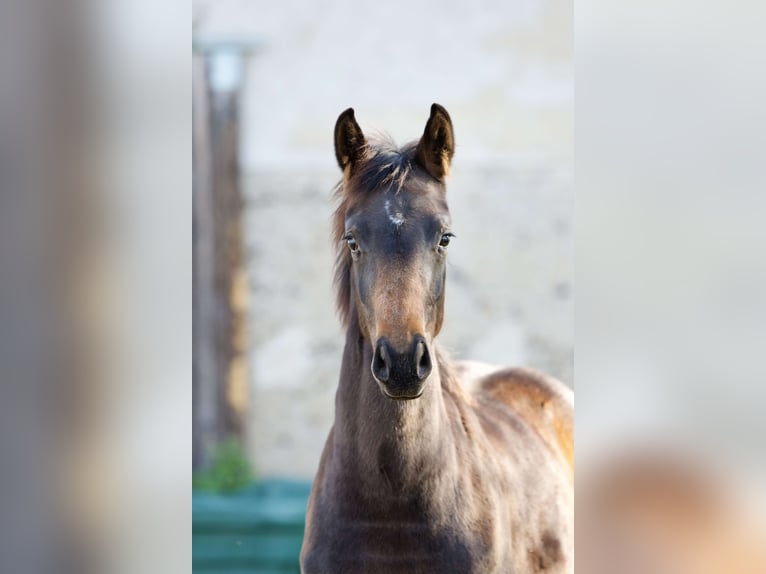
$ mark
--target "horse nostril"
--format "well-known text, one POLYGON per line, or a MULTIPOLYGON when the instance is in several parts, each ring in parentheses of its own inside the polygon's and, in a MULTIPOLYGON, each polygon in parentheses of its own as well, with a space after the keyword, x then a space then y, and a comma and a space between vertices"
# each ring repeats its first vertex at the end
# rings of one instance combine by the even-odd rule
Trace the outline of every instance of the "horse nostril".
POLYGON ((389 352, 384 341, 379 341, 376 347, 371 367, 372 373, 377 380, 383 383, 387 382, 389 380, 391 364, 389 352))
POLYGON ((422 340, 417 343, 415 351, 415 365, 418 379, 422 381, 428 377, 432 369, 432 366, 429 349, 424 340, 422 340))

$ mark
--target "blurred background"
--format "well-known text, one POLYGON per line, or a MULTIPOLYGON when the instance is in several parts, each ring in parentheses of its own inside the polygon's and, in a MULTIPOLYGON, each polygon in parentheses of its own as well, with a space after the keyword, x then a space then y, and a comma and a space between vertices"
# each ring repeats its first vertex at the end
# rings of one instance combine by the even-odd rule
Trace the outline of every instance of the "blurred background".
POLYGON ((573 311, 572 307, 573 139, 572 3, 555 0, 434 4, 405 2, 362 3, 345 0, 273 2, 221 0, 195 3, 195 223, 195 466, 204 465, 210 445, 231 432, 238 436, 259 477, 311 478, 333 419, 335 390, 344 340, 335 312, 332 285, 333 250, 330 240, 331 190, 340 177, 333 150, 332 131, 339 112, 352 105, 364 130, 386 130, 401 144, 420 137, 434 100, 449 109, 456 130, 457 150, 448 191, 457 239, 450 253, 446 322, 441 341, 456 357, 535 367, 573 384, 573 311))
POLYGON ((419 136, 433 100, 447 106, 455 121, 458 149, 449 193, 458 237, 451 249, 448 314, 442 340, 457 356, 537 366, 572 384, 572 301, 576 304, 577 402, 578 563, 588 572, 763 572, 766 457, 764 361, 764 153, 766 84, 762 75, 766 10, 755 2, 578 2, 573 64, 571 5, 534 1, 410 4, 214 2, 130 0, 0 0, 0 571, 5 572, 188 572, 207 560, 208 570, 251 569, 256 552, 294 572, 308 485, 330 422, 341 339, 330 288, 329 192, 338 177, 332 150, 332 127, 339 111, 353 105, 364 128, 388 130, 400 142, 419 136), (572 242, 572 165, 577 173, 577 242, 572 242), (577 72, 575 159, 572 153, 572 66, 577 72), (286 348, 298 349, 287 370, 278 366, 286 348))
MULTIPOLYGON (((573 384, 572 250, 573 246, 573 148, 572 3, 556 0, 435 4, 407 2, 363 3, 347 0, 274 2, 222 0, 194 2, 194 414, 194 466, 197 490, 220 490, 221 475, 241 473, 242 484, 255 477, 249 500, 301 524, 302 506, 334 417, 334 402, 344 338, 336 313, 332 285, 334 251, 330 241, 331 193, 340 176, 333 150, 333 127, 340 112, 352 105, 364 131, 387 131, 401 144, 420 137, 433 101, 449 109, 456 131, 457 148, 448 190, 456 240, 450 250, 446 319, 440 342, 456 357, 537 368, 573 384)), ((203 498, 196 496, 194 549, 196 569, 219 566, 221 534, 205 527, 215 519, 202 511, 203 498)), ((243 555, 257 552, 253 535, 230 540, 243 555)), ((269 530, 287 545, 287 530, 269 530)), ((300 538, 297 525, 293 553, 300 538)))

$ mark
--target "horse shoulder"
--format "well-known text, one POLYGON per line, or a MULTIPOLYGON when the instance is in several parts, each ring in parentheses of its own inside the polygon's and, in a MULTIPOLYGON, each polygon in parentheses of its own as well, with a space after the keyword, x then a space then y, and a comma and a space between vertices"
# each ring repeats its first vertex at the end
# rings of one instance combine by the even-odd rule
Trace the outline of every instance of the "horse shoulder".
POLYGON ((529 425, 555 450, 561 455, 568 465, 570 476, 573 476, 574 456, 574 392, 560 381, 533 369, 518 367, 501 367, 468 361, 458 364, 460 377, 467 391, 475 396, 483 396, 504 404, 529 425))

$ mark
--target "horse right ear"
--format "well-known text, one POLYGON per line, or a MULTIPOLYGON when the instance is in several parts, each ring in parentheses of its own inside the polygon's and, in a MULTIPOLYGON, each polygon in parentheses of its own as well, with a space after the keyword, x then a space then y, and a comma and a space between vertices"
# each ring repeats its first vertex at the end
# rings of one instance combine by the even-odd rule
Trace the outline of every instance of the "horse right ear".
POLYGON ((363 132, 355 119, 353 108, 349 108, 339 115, 335 127, 334 134, 336 159, 342 171, 350 173, 364 156, 367 145, 363 132))
POLYGON ((430 116, 421 139, 417 145, 415 156, 419 164, 429 172, 436 179, 443 182, 449 171, 455 149, 454 132, 450 117, 446 109, 435 102, 431 107, 430 116))

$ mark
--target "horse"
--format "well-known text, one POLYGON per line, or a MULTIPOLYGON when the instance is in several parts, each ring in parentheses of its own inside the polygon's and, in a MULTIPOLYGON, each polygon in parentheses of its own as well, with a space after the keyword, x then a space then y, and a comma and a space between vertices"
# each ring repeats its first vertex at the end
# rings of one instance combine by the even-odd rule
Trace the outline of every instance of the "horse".
POLYGON ((388 573, 492 573, 573 572, 573 393, 563 383, 534 370, 453 361, 435 342, 444 321, 446 258, 452 234, 445 184, 455 151, 453 122, 444 107, 433 104, 421 139, 399 148, 386 135, 367 139, 350 107, 338 117, 334 131, 335 155, 343 176, 334 193, 339 205, 333 216, 333 233, 337 251, 335 278, 339 316, 347 331, 335 403, 335 420, 326 442, 309 499, 300 562, 303 574, 388 573))

